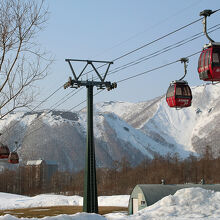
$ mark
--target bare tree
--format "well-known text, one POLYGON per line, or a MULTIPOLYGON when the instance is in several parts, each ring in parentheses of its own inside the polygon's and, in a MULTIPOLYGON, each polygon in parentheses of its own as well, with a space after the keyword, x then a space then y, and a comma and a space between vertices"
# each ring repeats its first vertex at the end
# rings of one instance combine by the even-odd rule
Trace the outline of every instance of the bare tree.
POLYGON ((0 113, 1 111, 0 119, 14 110, 20 108, 29 107, 33 101, 34 95, 34 83, 38 80, 43 79, 47 74, 48 68, 52 61, 46 52, 41 50, 40 46, 36 42, 37 35, 42 29, 48 19, 48 11, 45 7, 45 0, 0 0, 0 113))

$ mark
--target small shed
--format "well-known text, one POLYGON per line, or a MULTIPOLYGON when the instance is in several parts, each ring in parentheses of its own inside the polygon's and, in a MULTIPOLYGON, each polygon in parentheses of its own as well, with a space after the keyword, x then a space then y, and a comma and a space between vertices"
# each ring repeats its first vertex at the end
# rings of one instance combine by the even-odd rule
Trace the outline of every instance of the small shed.
POLYGON ((185 188, 199 187, 204 189, 216 191, 220 191, 220 184, 179 184, 175 185, 155 184, 141 184, 135 186, 130 196, 128 208, 128 213, 130 214, 134 214, 138 212, 140 210, 148 206, 152 205, 166 196, 170 195, 174 195, 178 190, 185 188))
POLYGON ((41 183, 46 183, 50 182, 52 175, 58 171, 58 166, 56 162, 55 161, 51 161, 39 159, 40 160, 33 160, 27 161, 26 168, 29 177, 30 176, 34 181, 36 185, 37 182, 40 186, 41 183))

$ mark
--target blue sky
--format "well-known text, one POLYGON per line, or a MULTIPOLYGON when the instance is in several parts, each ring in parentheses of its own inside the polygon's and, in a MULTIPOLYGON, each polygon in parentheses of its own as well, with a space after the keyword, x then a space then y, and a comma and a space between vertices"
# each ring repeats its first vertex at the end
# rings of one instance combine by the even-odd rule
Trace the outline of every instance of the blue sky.
MULTIPOLYGON (((66 58, 102 60, 111 61, 126 53, 154 40, 187 24, 200 18, 199 13, 205 9, 210 9, 214 10, 220 8, 220 4, 219 0, 186 0, 182 1, 172 0, 103 0, 46 0, 46 4, 49 6, 50 16, 44 32, 39 33, 39 41, 42 47, 48 50, 55 57, 55 61, 51 67, 49 76, 41 81, 38 85, 40 89, 38 101, 41 101, 67 81, 72 74, 68 65, 65 61, 66 58)), ((165 94, 171 80, 179 79, 183 74, 184 70, 183 66, 180 62, 166 67, 118 84, 118 88, 109 92, 105 91, 94 97, 94 102, 113 101, 138 102, 146 101, 165 94)), ((192 54, 202 49, 203 45, 209 41, 203 36, 198 39, 127 69, 118 72, 107 77, 108 81, 114 82, 168 63, 192 54)), ((110 70, 140 58, 172 44, 187 38, 202 31, 203 26, 201 20, 195 24, 144 48, 124 58, 118 60, 111 66, 110 70)), ((205 83, 199 80, 197 69, 198 55, 190 58, 188 66, 188 73, 185 79, 191 87, 203 84, 205 83)), ((86 99, 86 89, 84 89, 73 96, 67 101, 57 108, 68 110, 73 108, 82 101, 86 99)), ((50 109, 58 100, 63 100, 72 89, 60 90, 43 105, 40 107, 50 109)), ((208 28, 220 23, 220 11, 208 18, 208 28)), ((216 41, 220 40, 220 30, 217 30, 209 35, 216 41)), ((82 65, 80 64, 75 64, 74 68, 78 74, 82 65)), ((87 104, 82 104, 74 110, 82 109, 87 104)), ((95 73, 89 73, 88 77, 95 77, 95 73)), ((105 69, 100 69, 101 74, 105 69)), ((96 87, 93 92, 96 93, 96 87)))

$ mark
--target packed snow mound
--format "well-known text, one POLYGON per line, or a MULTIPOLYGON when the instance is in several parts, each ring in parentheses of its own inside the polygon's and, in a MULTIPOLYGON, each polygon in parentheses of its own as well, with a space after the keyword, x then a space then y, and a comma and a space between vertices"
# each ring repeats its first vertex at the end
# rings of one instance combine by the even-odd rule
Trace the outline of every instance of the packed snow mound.
POLYGON ((198 187, 199 188, 189 188, 178 190, 174 195, 170 195, 164 198, 153 205, 142 210, 136 215, 142 217, 138 219, 153 219, 157 218, 166 219, 176 219, 181 217, 186 219, 195 218, 206 218, 215 219, 220 218, 220 192, 215 192, 210 190, 206 190, 198 187))
POLYGON ((212 219, 212 220, 216 219, 220 219, 220 192, 215 192, 211 190, 207 190, 197 187, 199 188, 189 188, 178 190, 174 195, 170 195, 165 197, 156 203, 140 211, 136 214, 130 217, 122 216, 122 214, 120 218, 119 214, 112 214, 106 215, 107 219, 115 220, 113 219, 122 220, 127 219, 138 220, 142 220, 161 219, 166 220, 171 219, 175 220, 182 219, 180 220, 187 219, 212 219))

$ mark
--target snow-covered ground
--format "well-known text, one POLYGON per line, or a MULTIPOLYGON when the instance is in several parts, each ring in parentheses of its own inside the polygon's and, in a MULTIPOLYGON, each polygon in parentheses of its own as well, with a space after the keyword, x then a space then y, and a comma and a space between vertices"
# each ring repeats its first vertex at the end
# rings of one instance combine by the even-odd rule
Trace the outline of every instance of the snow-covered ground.
MULTIPOLYGON (((129 216, 123 213, 112 213, 102 216, 97 214, 79 213, 72 215, 60 215, 53 217, 45 217, 44 220, 115 220, 148 220, 157 219, 170 220, 203 219, 213 220, 220 219, 220 192, 215 192, 210 190, 206 190, 198 187, 199 188, 188 188, 177 191, 174 195, 170 195, 164 198, 153 205, 146 208, 138 212, 137 214, 129 216)), ((37 207, 61 205, 82 205, 82 197, 76 196, 43 195, 39 195, 34 197, 29 197, 4 193, 0 193, 0 209, 8 209, 32 207, 37 207)), ((127 194, 122 196, 113 196, 99 197, 99 206, 127 206, 129 197, 127 194)), ((0 217, 0 220, 17 220, 17 218, 8 214, 0 217)), ((24 220, 28 218, 23 218, 24 220)), ((37 218, 32 218, 33 220, 37 218)))
MULTIPOLYGON (((18 195, 6 193, 0 193, 0 210, 11 209, 25 208, 38 207, 62 206, 82 206, 83 204, 83 197, 79 196, 66 196, 62 195, 44 194, 39 195, 32 197, 18 195)), ((101 206, 109 206, 128 207, 129 195, 116 195, 114 196, 100 196, 98 199, 98 204, 101 206)))

